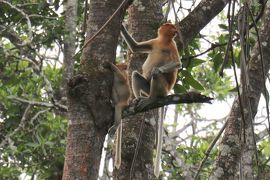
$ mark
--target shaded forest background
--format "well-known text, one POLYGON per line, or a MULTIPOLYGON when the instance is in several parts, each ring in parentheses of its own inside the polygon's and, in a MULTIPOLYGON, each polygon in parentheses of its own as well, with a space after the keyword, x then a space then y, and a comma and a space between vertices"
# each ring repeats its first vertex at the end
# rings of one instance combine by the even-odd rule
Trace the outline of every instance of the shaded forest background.
POLYGON ((77 179, 128 179, 141 124, 144 123, 142 140, 134 169, 133 179, 153 179, 153 160, 155 145, 155 122, 156 112, 151 111, 145 114, 137 114, 124 119, 122 162, 120 170, 112 170, 113 138, 106 135, 113 124, 113 107, 111 103, 112 74, 102 66, 107 62, 128 62, 130 74, 133 70, 140 70, 146 55, 130 53, 119 35, 121 22, 127 24, 128 29, 138 42, 155 37, 158 27, 169 19, 176 24, 183 37, 183 43, 179 42, 179 37, 175 38, 182 58, 183 68, 179 73, 178 81, 174 88, 174 93, 185 93, 194 89, 203 94, 214 98, 213 105, 187 104, 172 105, 167 107, 168 114, 164 128, 164 141, 162 159, 162 171, 160 179, 245 179, 260 178, 268 179, 270 175, 270 162, 268 92, 265 82, 269 85, 270 49, 270 3, 266 1, 250 1, 204 0, 200 1, 170 0, 128 0, 122 1, 118 0, 104 1, 97 0, 85 1, 70 0, 62 1, 10 1, 0 0, 0 152, 0 179, 77 179), (223 108, 215 108, 215 104, 221 104, 225 106, 226 102, 230 103, 230 113, 219 119, 212 119, 200 112, 202 108, 209 114, 218 112, 223 113, 223 108), (122 2, 121 8, 106 26, 83 50, 79 51, 88 39, 94 35, 114 13, 122 2), (224 75, 220 76, 224 60, 228 62, 224 64, 224 75))

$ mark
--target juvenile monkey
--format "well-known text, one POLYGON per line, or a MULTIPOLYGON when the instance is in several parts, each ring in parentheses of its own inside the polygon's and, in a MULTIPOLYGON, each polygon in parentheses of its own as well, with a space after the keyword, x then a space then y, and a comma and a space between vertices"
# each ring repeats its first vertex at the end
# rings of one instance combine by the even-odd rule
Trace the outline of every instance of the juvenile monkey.
MULTIPOLYGON (((148 53, 148 56, 142 67, 142 74, 136 71, 132 72, 132 89, 134 94, 136 98, 140 98, 143 96, 148 98, 148 100, 153 100, 158 97, 163 97, 167 96, 169 92, 173 87, 176 81, 178 68, 181 65, 180 58, 174 38, 177 34, 177 30, 174 25, 169 23, 164 23, 158 30, 158 36, 155 38, 147 41, 141 42, 136 42, 129 34, 126 29, 122 24, 121 29, 121 33, 131 51, 134 52, 148 53)), ((154 173, 158 178, 159 174, 159 170, 161 154, 162 147, 163 125, 163 109, 161 109, 161 119, 158 126, 158 134, 157 151, 155 160, 154 165, 154 173)))
POLYGON ((112 90, 112 99, 115 106, 115 110, 114 117, 115 123, 118 127, 117 126, 116 137, 116 143, 115 148, 116 146, 115 155, 115 166, 118 170, 121 164, 121 151, 122 131, 122 109, 128 105, 129 98, 131 97, 131 94, 129 86, 128 76, 126 71, 127 69, 127 65, 123 63, 121 64, 115 65, 111 63, 109 63, 109 67, 113 73, 114 75, 113 85, 112 90))

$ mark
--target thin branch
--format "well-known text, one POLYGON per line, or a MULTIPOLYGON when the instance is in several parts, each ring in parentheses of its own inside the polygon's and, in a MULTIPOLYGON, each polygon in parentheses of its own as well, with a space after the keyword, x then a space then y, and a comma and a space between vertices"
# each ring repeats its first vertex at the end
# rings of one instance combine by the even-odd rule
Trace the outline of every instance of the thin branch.
POLYGON ((28 31, 28 36, 29 41, 27 41, 26 43, 25 41, 25 44, 29 44, 29 43, 30 40, 31 41, 33 36, 32 31, 32 27, 31 22, 29 16, 20 9, 8 2, 3 0, 0 0, 0 3, 6 4, 7 5, 11 8, 17 11, 22 14, 25 18, 27 22, 28 29, 29 33, 28 31))
POLYGON ((27 119, 26 116, 28 115, 30 108, 31 110, 32 105, 30 103, 25 110, 20 122, 17 128, 13 131, 7 135, 6 134, 4 141, 3 139, 0 145, 0 148, 3 148, 4 144, 5 146, 7 142, 12 142, 12 140, 10 138, 17 133, 17 132, 25 127, 26 119, 27 119))
MULTIPOLYGON (((203 55, 210 51, 215 49, 216 48, 224 46, 228 44, 228 42, 224 43, 220 43, 222 44, 218 43, 211 43, 211 47, 200 53, 192 56, 184 57, 183 56, 182 60, 186 60, 187 58, 189 60, 203 55)), ((232 40, 233 43, 239 40, 239 38, 235 38, 237 39, 232 40)))
MULTIPOLYGON (((0 147, 1 148, 8 142, 10 143, 12 141, 11 138, 13 136, 19 131, 23 129, 24 129, 26 122, 26 118, 27 120, 26 116, 28 115, 28 112, 32 106, 32 105, 29 104, 27 108, 26 108, 24 113, 21 119, 19 126, 13 131, 9 134, 5 136, 5 139, 1 142, 0 147)), ((38 118, 38 116, 50 110, 51 109, 46 109, 44 110, 38 111, 30 120, 30 121, 28 122, 33 123, 34 120, 38 118)))
POLYGON ((190 122, 188 123, 182 127, 182 128, 177 130, 174 132, 168 134, 169 139, 170 138, 174 138, 178 137, 178 135, 184 131, 190 126, 193 124, 190 122))
POLYGON ((203 166, 208 158, 210 154, 210 153, 218 140, 220 138, 228 123, 228 119, 226 122, 220 130, 209 146, 205 153, 205 155, 202 161, 201 162, 197 172, 194 179, 197 180, 199 179, 199 175, 201 171, 203 166))
POLYGON ((53 104, 45 102, 33 101, 32 101, 18 97, 14 96, 9 96, 6 98, 13 100, 20 101, 18 102, 26 103, 33 106, 40 106, 44 107, 53 108, 57 107, 62 110, 67 111, 67 107, 63 105, 56 103, 58 104, 53 104))
POLYGON ((252 20, 252 22, 254 26, 256 33, 257 39, 259 50, 260 61, 261 65, 262 73, 263 74, 262 77, 264 82, 263 85, 265 100, 266 105, 266 109, 268 124, 269 128, 268 130, 269 136, 270 134, 270 125, 269 108, 269 98, 266 86, 266 78, 265 67, 263 59, 262 45, 260 37, 259 32, 257 25, 256 20, 255 20, 251 10, 250 9, 249 5, 247 5, 248 10, 252 20))

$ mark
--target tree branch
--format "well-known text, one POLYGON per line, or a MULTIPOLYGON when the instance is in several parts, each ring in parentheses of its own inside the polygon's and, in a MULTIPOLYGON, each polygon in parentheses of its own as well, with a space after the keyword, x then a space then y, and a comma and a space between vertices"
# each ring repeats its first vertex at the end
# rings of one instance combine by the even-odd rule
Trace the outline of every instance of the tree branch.
POLYGON ((41 102, 30 100, 24 99, 19 97, 13 96, 9 96, 6 98, 10 99, 15 100, 20 102, 29 104, 30 105, 37 106, 41 106, 49 108, 56 108, 56 107, 66 112, 67 112, 67 107, 61 104, 57 103, 53 103, 53 104, 45 102, 41 102))
POLYGON ((31 22, 29 16, 20 9, 10 3, 6 1, 2 1, 4 0, 0 1, 0 3, 2 3, 8 5, 10 8, 15 10, 23 15, 27 22, 28 30, 28 40, 24 43, 26 44, 30 44, 28 43, 32 41, 33 34, 32 33, 32 27, 31 22))
MULTIPOLYGON (((218 0, 212 1, 206 0, 202 0, 196 7, 193 11, 188 14, 179 24, 182 36, 183 36, 183 46, 186 47, 189 42, 200 32, 202 28, 206 26, 215 16, 221 12, 228 2, 228 0, 218 0)), ((181 42, 177 42, 178 47, 181 47, 181 42)))
POLYGON ((202 95, 200 93, 194 92, 187 92, 189 93, 181 94, 175 94, 167 96, 163 98, 158 98, 154 99, 154 101, 150 99, 149 100, 143 99, 138 100, 131 104, 126 108, 123 111, 123 117, 131 116, 132 115, 142 112, 148 111, 155 108, 162 107, 166 105, 175 104, 181 104, 200 103, 211 103, 211 100, 213 100, 213 98, 202 95), (149 101, 149 104, 146 106, 142 108, 142 104, 139 103, 143 100, 144 101, 149 101))

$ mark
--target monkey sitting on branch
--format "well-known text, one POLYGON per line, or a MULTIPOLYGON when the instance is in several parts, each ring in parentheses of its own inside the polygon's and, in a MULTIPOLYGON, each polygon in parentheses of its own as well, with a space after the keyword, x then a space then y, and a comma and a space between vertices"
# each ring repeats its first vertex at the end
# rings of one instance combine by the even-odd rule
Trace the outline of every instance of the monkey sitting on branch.
MULTIPOLYGON (((167 96, 170 91, 173 87, 176 81, 177 77, 178 69, 181 65, 180 57, 178 51, 174 38, 178 32, 175 26, 169 23, 164 23, 158 30, 158 36, 155 38, 147 41, 141 42, 136 42, 130 35, 126 29, 122 24, 121 29, 121 34, 128 46, 132 52, 148 53, 148 56, 142 67, 142 74, 136 71, 132 72, 132 89, 136 99, 143 98, 147 98, 139 102, 142 109, 158 98, 167 96)), ((161 108, 160 122, 158 122, 158 138, 156 156, 154 164, 154 172, 155 176, 159 176, 159 170, 161 155, 162 146, 163 126, 163 118, 164 108, 161 108)))

